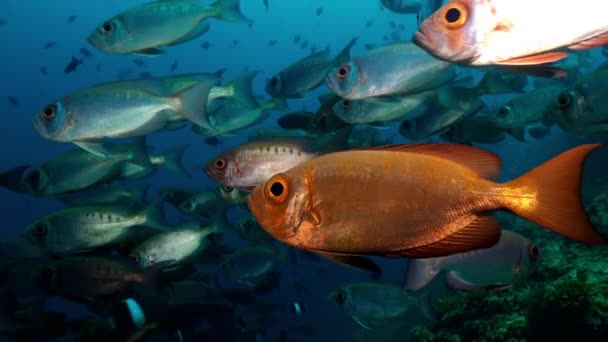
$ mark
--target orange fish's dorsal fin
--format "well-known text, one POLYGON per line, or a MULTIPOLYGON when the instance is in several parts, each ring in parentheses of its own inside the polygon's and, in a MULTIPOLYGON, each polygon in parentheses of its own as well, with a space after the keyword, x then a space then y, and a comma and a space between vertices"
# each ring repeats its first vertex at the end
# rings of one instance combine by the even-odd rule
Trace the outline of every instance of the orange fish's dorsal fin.
POLYGON ((465 145, 455 144, 450 144, 431 143, 427 144, 403 144, 389 145, 367 148, 362 150, 376 150, 393 151, 423 154, 449 160, 464 166, 474 171, 482 178, 489 180, 494 180, 500 175, 501 167, 501 160, 497 155, 479 148, 465 145))
POLYGON ((497 221, 492 216, 480 216, 467 226, 455 233, 441 240, 428 245, 401 251, 401 255, 407 257, 417 258, 440 257, 474 250, 482 248, 488 248, 496 244, 500 240, 501 230, 497 221))
POLYGON ((494 64, 503 65, 531 65, 551 63, 558 61, 567 57, 568 53, 560 51, 553 51, 549 52, 533 55, 505 60, 497 62, 494 64))
POLYGON ((608 33, 605 33, 589 39, 567 47, 570 49, 575 50, 586 50, 607 45, 608 45, 608 33))

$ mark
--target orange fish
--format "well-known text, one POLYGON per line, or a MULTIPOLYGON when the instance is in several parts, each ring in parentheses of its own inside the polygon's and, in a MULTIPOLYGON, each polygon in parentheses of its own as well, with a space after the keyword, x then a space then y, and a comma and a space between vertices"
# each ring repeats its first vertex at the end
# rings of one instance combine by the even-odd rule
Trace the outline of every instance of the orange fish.
POLYGON ((608 240, 593 230, 583 208, 579 191, 583 163, 587 156, 602 145, 594 144, 582 145, 565 152, 516 179, 506 183, 492 182, 499 174, 501 165, 498 155, 473 147, 449 144, 415 144, 411 145, 392 145, 362 150, 353 150, 328 154, 305 162, 283 173, 277 174, 263 184, 256 187, 248 199, 248 207, 263 228, 275 238, 289 245, 318 253, 337 261, 358 267, 362 255, 420 258, 443 256, 492 246, 499 241, 501 230, 497 222, 490 214, 497 210, 506 210, 572 239, 590 243, 604 243, 608 240))

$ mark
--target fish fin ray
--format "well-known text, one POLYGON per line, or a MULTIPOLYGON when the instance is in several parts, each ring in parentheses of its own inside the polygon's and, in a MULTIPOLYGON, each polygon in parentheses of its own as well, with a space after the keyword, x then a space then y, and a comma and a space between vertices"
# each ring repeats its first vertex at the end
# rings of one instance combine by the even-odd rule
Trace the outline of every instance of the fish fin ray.
POLYGON ((334 254, 315 251, 316 254, 333 262, 347 266, 353 268, 360 270, 367 271, 372 273, 377 274, 381 273, 381 269, 376 263, 369 259, 361 256, 353 255, 348 255, 334 254))
POLYGON ((156 48, 148 48, 136 51, 135 51, 131 54, 138 55, 149 57, 155 57, 165 55, 166 51, 156 48))
POLYGON ((423 288, 433 281, 440 271, 440 270, 436 268, 436 259, 428 258, 430 259, 410 259, 405 279, 402 289, 405 291, 415 291, 423 288))
POLYGON ((567 47, 570 49, 575 50, 586 50, 607 45, 608 45, 608 33, 604 33, 599 35, 578 43, 567 47))
POLYGON ((174 95, 174 97, 180 100, 180 106, 178 113, 198 126, 210 128, 210 123, 207 111, 207 104, 211 88, 216 85, 219 79, 213 77, 200 81, 200 82, 174 95))
POLYGON ((424 258, 445 256, 493 246, 499 241, 501 234, 501 230, 497 221, 491 216, 479 216, 467 226, 447 237, 431 244, 401 251, 400 254, 405 257, 424 258))
POLYGON ((500 65, 531 65, 551 63, 564 59, 568 56, 568 52, 554 51, 549 52, 511 59, 500 61, 495 64, 500 65))
POLYGON ((362 327, 366 329, 371 330, 371 328, 367 325, 364 323, 363 323, 362 319, 356 316, 352 316, 352 317, 356 323, 360 325, 362 327))
POLYGON ((585 144, 571 149, 558 155, 518 178, 503 185, 509 189, 525 189, 525 194, 534 194, 529 205, 523 202, 525 198, 520 196, 515 198, 511 196, 505 198, 503 207, 517 215, 540 225, 569 238, 588 243, 608 243, 608 239, 594 230, 585 212, 580 192, 583 164, 588 155, 593 151, 604 145, 598 144, 585 144))
POLYGON ((499 175, 501 170, 501 162, 499 157, 495 154, 479 148, 458 144, 423 143, 419 144, 405 144, 389 145, 367 148, 362 150, 378 150, 393 151, 424 154, 452 161, 467 167, 478 174, 481 177, 488 180, 496 179, 499 175))
POLYGON ((95 155, 102 157, 106 157, 112 154, 112 152, 108 146, 100 141, 96 141, 93 140, 89 141, 73 141, 74 144, 83 149, 95 155))

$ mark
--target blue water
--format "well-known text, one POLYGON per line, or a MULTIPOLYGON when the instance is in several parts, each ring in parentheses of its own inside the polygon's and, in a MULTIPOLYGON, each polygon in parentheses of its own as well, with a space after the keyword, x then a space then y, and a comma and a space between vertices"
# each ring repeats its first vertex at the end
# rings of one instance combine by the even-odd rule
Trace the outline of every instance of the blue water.
MULTIPOLYGON (((133 0, 110 1, 92 0, 84 1, 62 0, 3 0, 0 4, 0 17, 5 22, 0 28, 1 51, 0 56, 0 103, 2 107, 2 123, 0 127, 0 171, 22 164, 37 164, 74 147, 70 144, 44 140, 33 129, 32 118, 47 104, 61 96, 94 84, 116 80, 120 70, 133 69, 133 77, 144 70, 133 65, 133 56, 109 55, 97 50, 86 42, 87 35, 106 18, 142 2, 133 0), (64 74, 63 69, 72 56, 78 56, 82 46, 94 53, 72 74, 64 74), (57 46, 46 50, 41 47, 48 41, 57 41, 57 46), (16 106, 7 100, 8 95, 16 97, 20 103, 16 106), (39 69, 44 66, 48 68, 48 75, 42 75, 39 69), (78 16, 72 24, 67 19, 69 15, 78 16), (102 71, 95 71, 99 63, 102 71)), ((334 56, 353 36, 359 37, 359 43, 351 50, 351 55, 363 54, 365 43, 380 45, 388 43, 382 39, 393 31, 389 26, 390 21, 407 26, 401 33, 402 39, 409 40, 416 27, 416 16, 395 14, 379 8, 378 1, 323 0, 269 0, 270 8, 266 11, 262 0, 242 0, 242 12, 254 21, 253 27, 212 20, 211 31, 195 41, 169 48, 164 56, 152 58, 142 57, 153 76, 169 75, 170 64, 179 61, 176 73, 209 72, 228 67, 224 79, 229 80, 248 70, 262 70, 255 82, 255 95, 265 95, 264 82, 292 62, 308 55, 313 44, 319 51, 329 45, 334 56), (309 49, 303 50, 291 43, 296 33, 309 42, 309 49), (201 49, 200 44, 205 41, 212 43, 210 49, 201 49), (315 10, 322 6, 324 10, 321 16, 315 16, 315 10), (279 43, 273 47, 266 45, 271 39, 279 43), (374 24, 366 30, 366 22, 372 20, 374 24)), ((285 314, 276 318, 278 327, 288 323, 311 324, 322 333, 313 340, 324 341, 332 339, 348 340, 352 332, 360 328, 348 317, 341 314, 327 300, 328 293, 336 288, 353 282, 370 280, 368 275, 323 261, 321 265, 331 274, 326 279, 319 276, 316 265, 304 260, 297 267, 286 264, 282 269, 281 288, 269 297, 287 307, 297 299, 307 303, 308 311, 301 317, 285 314), (307 291, 298 297, 292 287, 295 280, 305 283, 307 291)), ((148 140, 158 152, 185 143, 190 144, 184 162, 192 177, 182 178, 161 170, 144 182, 152 185, 152 194, 165 187, 182 187, 202 190, 216 185, 202 172, 202 165, 222 151, 247 141, 249 130, 243 131, 239 136, 223 138, 223 145, 210 147, 188 129, 152 135, 148 140)), ((583 139, 564 134, 554 127, 551 135, 539 141, 523 144, 510 138, 500 143, 483 147, 499 153, 503 160, 505 180, 518 175, 556 154, 580 143, 607 141, 603 136, 583 139)), ((50 199, 36 199, 0 189, 2 237, 17 236, 32 221, 63 207, 57 201, 50 199)), ((399 284, 402 280, 405 260, 378 260, 384 268, 383 281, 399 284)), ((587 165, 586 181, 591 182, 602 175, 602 163, 608 152, 595 153, 587 165)), ((316 96, 329 90, 324 88, 309 93, 307 99, 290 101, 291 109, 298 110, 303 107, 314 111, 318 104, 316 96)), ((255 127, 274 126, 279 113, 275 111, 265 122, 255 127)), ((406 142, 397 135, 395 142, 406 142)))

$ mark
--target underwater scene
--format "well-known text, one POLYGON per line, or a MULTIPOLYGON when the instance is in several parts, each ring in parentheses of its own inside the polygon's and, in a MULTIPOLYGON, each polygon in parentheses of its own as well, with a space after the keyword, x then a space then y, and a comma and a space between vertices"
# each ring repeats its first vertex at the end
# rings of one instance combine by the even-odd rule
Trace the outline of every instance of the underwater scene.
POLYGON ((255 342, 356 341, 608 341, 608 147, 608 25, 604 1, 516 0, 127 0, 118 1, 4 0, 0 4, 1 73, 0 98, 6 122, 0 126, 0 191, 2 226, 0 241, 0 341, 251 341, 255 342))

